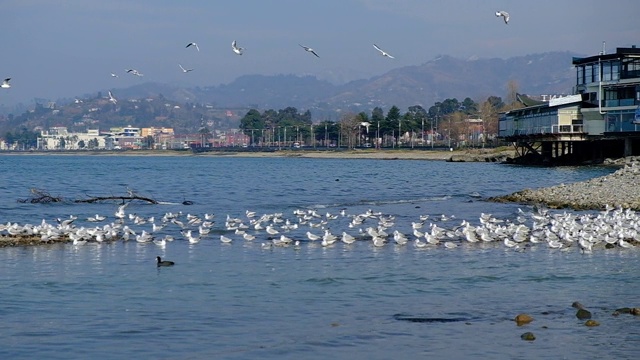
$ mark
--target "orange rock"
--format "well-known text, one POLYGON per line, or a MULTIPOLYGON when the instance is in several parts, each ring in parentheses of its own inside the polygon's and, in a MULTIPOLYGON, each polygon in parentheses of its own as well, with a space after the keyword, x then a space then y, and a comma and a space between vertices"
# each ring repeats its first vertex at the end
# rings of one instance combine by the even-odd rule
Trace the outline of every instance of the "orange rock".
POLYGON ((530 316, 527 314, 522 313, 522 314, 517 315, 514 319, 518 326, 521 326, 529 323, 533 321, 534 319, 530 316))

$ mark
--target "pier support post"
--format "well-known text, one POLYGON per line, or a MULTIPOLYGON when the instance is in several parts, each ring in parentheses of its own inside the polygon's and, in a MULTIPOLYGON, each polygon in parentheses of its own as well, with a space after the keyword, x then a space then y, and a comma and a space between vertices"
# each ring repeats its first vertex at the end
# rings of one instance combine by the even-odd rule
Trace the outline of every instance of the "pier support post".
POLYGON ((623 155, 624 157, 628 157, 632 155, 633 154, 632 147, 632 142, 630 138, 628 137, 627 136, 624 140, 624 151, 623 155))

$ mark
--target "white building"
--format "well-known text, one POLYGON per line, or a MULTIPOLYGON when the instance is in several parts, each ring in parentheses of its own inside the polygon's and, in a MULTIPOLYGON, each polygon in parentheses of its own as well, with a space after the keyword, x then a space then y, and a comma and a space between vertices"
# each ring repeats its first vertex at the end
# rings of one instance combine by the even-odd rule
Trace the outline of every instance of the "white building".
POLYGON ((105 149, 105 136, 100 134, 98 129, 89 129, 84 133, 70 133, 66 127, 53 127, 46 131, 41 131, 41 136, 38 140, 37 148, 40 150, 67 150, 90 149, 105 149))

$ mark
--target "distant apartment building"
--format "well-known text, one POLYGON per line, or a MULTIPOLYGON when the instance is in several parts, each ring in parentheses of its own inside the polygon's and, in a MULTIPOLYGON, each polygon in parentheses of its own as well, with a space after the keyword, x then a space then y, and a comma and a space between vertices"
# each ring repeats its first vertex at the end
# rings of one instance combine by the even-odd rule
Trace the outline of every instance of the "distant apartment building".
POLYGON ((106 143, 105 148, 109 150, 128 149, 140 149, 143 145, 143 138, 141 135, 141 128, 129 126, 123 127, 118 127, 110 128, 108 132, 104 133, 106 143))
POLYGON ((88 129, 87 132, 69 132, 66 127, 52 127, 45 131, 42 131, 37 141, 37 149, 42 150, 67 150, 90 149, 105 149, 105 137, 99 133, 99 129, 88 129))
POLYGON ((168 149, 173 141, 175 136, 173 128, 166 128, 164 127, 160 128, 151 127, 147 128, 141 128, 141 136, 146 139, 150 135, 153 139, 153 148, 158 149, 168 149))

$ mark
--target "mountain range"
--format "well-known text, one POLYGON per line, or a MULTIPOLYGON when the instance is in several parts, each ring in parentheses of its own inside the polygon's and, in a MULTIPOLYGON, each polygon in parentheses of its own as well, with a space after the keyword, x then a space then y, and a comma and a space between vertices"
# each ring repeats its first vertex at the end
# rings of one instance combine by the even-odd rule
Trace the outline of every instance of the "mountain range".
POLYGON ((301 109, 307 109, 324 111, 346 110, 359 111, 379 106, 383 108, 395 105, 402 109, 414 105, 421 105, 427 109, 436 102, 451 98, 463 99, 469 97, 477 102, 482 101, 491 95, 506 97, 508 81, 515 81, 519 92, 532 95, 553 94, 570 94, 575 83, 575 73, 570 62, 576 54, 569 52, 548 52, 504 59, 497 58, 481 59, 477 58, 461 59, 448 56, 439 56, 421 65, 401 67, 372 78, 353 81, 338 85, 311 76, 283 75, 244 75, 228 84, 206 87, 187 88, 164 84, 149 83, 118 90, 120 96, 135 98, 147 97, 159 94, 175 101, 205 103, 220 107, 240 108, 277 109, 292 106, 301 109))
POLYGON ((250 109, 280 109, 291 106, 303 110, 310 109, 315 119, 336 117, 339 113, 347 111, 368 111, 377 106, 385 109, 395 105, 402 109, 418 104, 428 109, 436 102, 450 98, 463 99, 468 97, 477 102, 483 101, 490 96, 506 97, 507 83, 516 83, 518 92, 531 95, 554 94, 570 94, 575 83, 575 73, 570 62, 577 54, 566 51, 533 54, 505 59, 495 58, 475 58, 463 59, 442 55, 420 65, 400 67, 375 77, 337 84, 308 75, 244 75, 227 84, 207 87, 183 87, 170 84, 148 83, 114 90, 120 99, 126 98, 137 99, 160 96, 177 102, 206 104, 218 108, 250 109))

